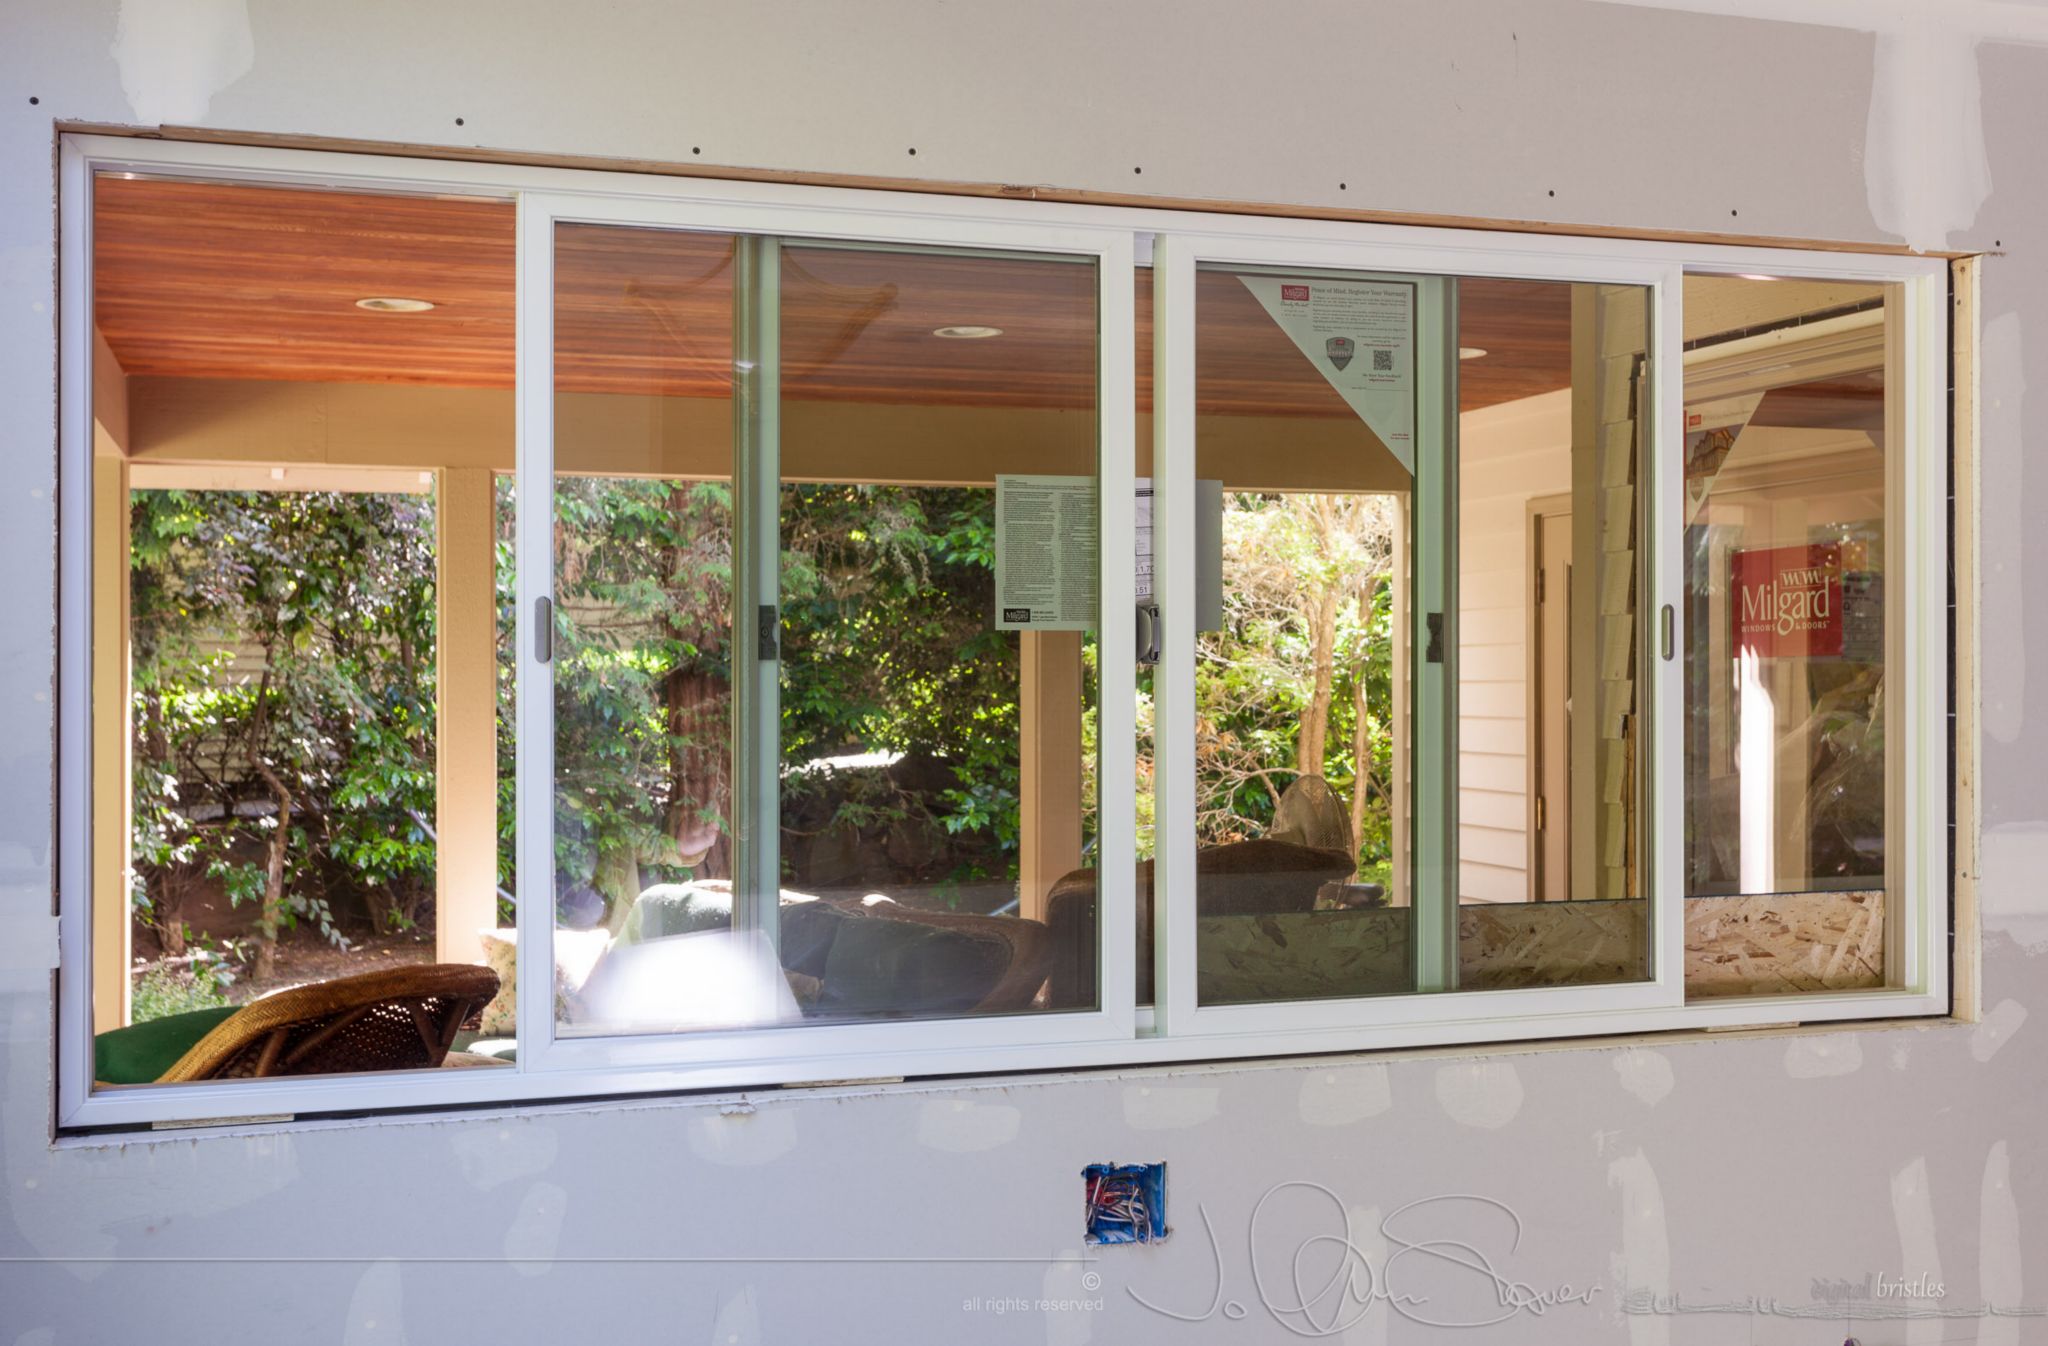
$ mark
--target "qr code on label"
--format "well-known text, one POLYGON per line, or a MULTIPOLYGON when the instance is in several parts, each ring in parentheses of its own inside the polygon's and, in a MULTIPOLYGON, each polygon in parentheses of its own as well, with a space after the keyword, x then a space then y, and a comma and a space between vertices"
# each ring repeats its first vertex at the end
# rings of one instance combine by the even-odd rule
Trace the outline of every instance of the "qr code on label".
POLYGON ((1387 348, 1376 348, 1372 353, 1372 367, 1375 372, 1391 372, 1394 368, 1394 350, 1387 348))

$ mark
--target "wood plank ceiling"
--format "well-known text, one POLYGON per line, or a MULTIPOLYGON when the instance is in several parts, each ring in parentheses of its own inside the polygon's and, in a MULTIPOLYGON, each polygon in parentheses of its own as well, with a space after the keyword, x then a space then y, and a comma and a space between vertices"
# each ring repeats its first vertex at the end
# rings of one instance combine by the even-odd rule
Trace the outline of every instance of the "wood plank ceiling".
MULTIPOLYGON (((502 200, 367 194, 105 176, 95 184, 95 321, 128 374, 196 378, 348 381, 510 388, 513 378, 513 205, 502 200), (354 301, 373 295, 428 299, 436 308, 416 315, 365 312, 354 301)), ((1070 408, 1090 405, 1096 376, 1092 270, 1066 261, 792 246, 783 254, 784 395, 803 399, 1070 408), (958 324, 1001 327, 1003 336, 984 340, 940 340, 933 330, 958 324)), ((731 387, 731 238, 725 235, 566 225, 557 244, 557 385, 565 390, 722 398, 731 387)), ((1199 284, 1198 402, 1201 412, 1349 417, 1348 408, 1232 275, 1205 272, 1199 284)), ((1569 385, 1570 287, 1556 283, 1471 280, 1461 284, 1461 344, 1488 352, 1461 365, 1461 401, 1466 411, 1569 385)), ((1150 273, 1139 271, 1139 405, 1150 406, 1150 273)))

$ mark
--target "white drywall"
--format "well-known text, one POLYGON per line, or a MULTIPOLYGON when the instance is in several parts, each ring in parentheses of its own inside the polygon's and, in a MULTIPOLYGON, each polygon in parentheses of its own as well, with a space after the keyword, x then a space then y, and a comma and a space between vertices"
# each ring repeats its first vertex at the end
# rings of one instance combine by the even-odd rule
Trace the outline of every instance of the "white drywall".
MULTIPOLYGON (((0 707, 0 1342, 1069 1341, 1279 1340, 1294 1250, 1353 1217, 1352 1243, 1385 1261, 1405 1238, 1465 1238, 1527 1294, 1504 1323, 1456 1338, 1480 1342, 1799 1343, 1839 1340, 1842 1324, 1768 1313, 1625 1312, 1627 1288, 1703 1303, 1809 1303, 1832 1282, 1938 1274, 1947 1305, 2048 1305, 2048 1141, 2040 1124, 2048 1018, 2048 716, 2029 718, 2031 674, 2048 668, 2048 623, 2024 621, 2028 585, 2048 586, 2048 489, 2021 457, 2048 412, 2023 396, 2048 348, 2026 330, 2048 307, 2047 190, 2039 148, 2048 117, 2048 21, 2039 7, 1995 0, 1678 0, 1658 6, 1585 0, 1310 0, 1255 6, 1208 0, 886 0, 745 4, 475 0, 311 6, 268 0, 5 0, 0 18, 0 707), (1985 525, 1984 747, 1986 1024, 1843 1030, 1810 1037, 1609 1046, 761 1096, 751 1108, 685 1100, 54 1147, 50 1141, 54 454, 53 119, 290 134, 1563 221, 1995 250, 1985 270, 1985 525), (1085 1161, 1169 1160, 1173 1239, 1076 1265, 1085 1161), (1518 1242, 1494 1206, 1407 1203, 1474 1193, 1520 1217, 1518 1242), (1053 1311, 999 1311, 1010 1298, 1071 1300, 1053 1311)), ((1436 1337, 1414 1318, 1499 1316, 1494 1282, 1410 1255, 1393 1287, 1431 1305, 1369 1303, 1344 1339, 1400 1343, 1436 1337)), ((1863 1342, 2042 1339, 2043 1319, 1861 1324, 1863 1342)))

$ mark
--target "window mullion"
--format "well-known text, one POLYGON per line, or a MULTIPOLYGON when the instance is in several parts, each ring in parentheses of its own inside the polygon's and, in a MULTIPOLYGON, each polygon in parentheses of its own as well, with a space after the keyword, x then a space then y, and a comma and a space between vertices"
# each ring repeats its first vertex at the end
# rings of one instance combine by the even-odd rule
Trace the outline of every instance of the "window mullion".
POLYGON ((1154 596, 1162 614, 1159 656, 1154 672, 1154 799, 1153 946, 1156 1031, 1163 1035, 1186 1031, 1196 1007, 1196 856, 1195 631, 1198 583, 1195 531, 1195 263, 1190 240, 1163 234, 1154 241, 1153 458, 1154 596))
POLYGON ((517 301, 515 344, 515 557, 517 605, 515 617, 516 722, 515 811, 517 967, 530 970, 515 986, 515 1022, 520 1049, 515 1067, 523 1072, 535 1068, 553 1043, 555 1022, 552 972, 530 972, 555 967, 554 853, 555 733, 554 670, 542 644, 551 645, 554 592, 554 221, 548 205, 528 193, 517 201, 516 251, 517 301))
POLYGON ((1135 1030, 1136 709, 1135 514, 1136 314, 1133 234, 1118 232, 1102 237, 1097 280, 1097 409, 1098 567, 1096 792, 1096 1006, 1108 1035, 1128 1038, 1135 1030))
POLYGON ((1649 844, 1648 889, 1653 977, 1662 992, 1659 1001, 1676 1007, 1684 1002, 1685 802, 1685 574, 1683 273, 1677 266, 1669 268, 1657 287, 1655 317, 1648 353, 1650 406, 1638 419, 1648 440, 1646 501, 1638 522, 1644 534, 1649 600, 1643 607, 1650 624, 1643 634, 1651 643, 1645 814, 1649 844))
POLYGON ((1415 689, 1413 863, 1415 990, 1425 992, 1450 991, 1458 985, 1458 755, 1456 741, 1458 674, 1458 428, 1457 281, 1444 276, 1419 279, 1416 327, 1415 522, 1409 534, 1415 577, 1411 666, 1415 689))
POLYGON ((733 338, 734 493, 733 584, 734 787, 732 800, 734 849, 733 930, 760 933, 773 945, 779 929, 780 568, 780 243, 774 238, 742 236, 735 239, 733 338))

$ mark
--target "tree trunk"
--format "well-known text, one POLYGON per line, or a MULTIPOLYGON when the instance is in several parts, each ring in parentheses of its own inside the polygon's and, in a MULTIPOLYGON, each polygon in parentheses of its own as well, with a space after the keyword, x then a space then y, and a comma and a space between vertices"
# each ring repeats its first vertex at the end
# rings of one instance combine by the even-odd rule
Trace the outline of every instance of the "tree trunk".
POLYGON ((155 876, 152 917, 161 949, 166 957, 182 957, 187 951, 182 917, 184 878, 175 872, 175 866, 166 866, 155 876))
MULTIPOLYGON (((1361 641, 1361 656, 1354 673, 1353 742, 1354 779, 1350 813, 1355 862, 1364 851, 1363 825, 1369 795, 1384 792, 1377 779, 1368 711, 1368 686, 1373 656, 1371 640, 1361 641)), ((1376 579, 1369 577, 1358 595, 1358 612, 1361 631, 1369 632, 1376 579)))
MULTIPOLYGON (((699 877, 730 877, 730 842, 723 823, 729 812, 730 687, 727 680, 701 667, 698 660, 684 660, 669 672, 664 690, 669 743, 670 805, 665 827, 682 861, 699 877)), ((673 483, 669 495, 669 516, 677 544, 668 548, 664 559, 671 586, 685 589, 701 577, 684 573, 702 564, 696 549, 681 540, 707 538, 707 522, 693 506, 689 483, 673 483)), ((728 637, 717 624, 730 607, 727 599, 691 610, 672 605, 664 618, 670 640, 703 651, 713 650, 728 637)))
POLYGON ((276 944, 285 913, 284 877, 292 812, 293 798, 280 779, 265 765, 259 762, 256 767, 272 790, 279 808, 276 826, 269 839, 264 894, 255 925, 255 944, 254 977, 260 982, 274 977, 276 944))
POLYGON ((1313 683, 1311 697, 1302 717, 1297 750, 1297 769, 1300 774, 1321 776, 1324 770, 1329 718, 1333 693, 1335 643, 1339 595, 1334 585, 1326 584, 1321 593, 1313 619, 1312 635, 1313 683))
POLYGON ((699 877, 719 877, 729 873, 729 860, 721 870, 716 863, 730 854, 722 825, 729 788, 723 746, 730 738, 726 723, 729 701, 723 681, 701 671, 678 667, 667 679, 666 694, 670 751, 671 803, 667 829, 683 862, 693 867, 699 877))

